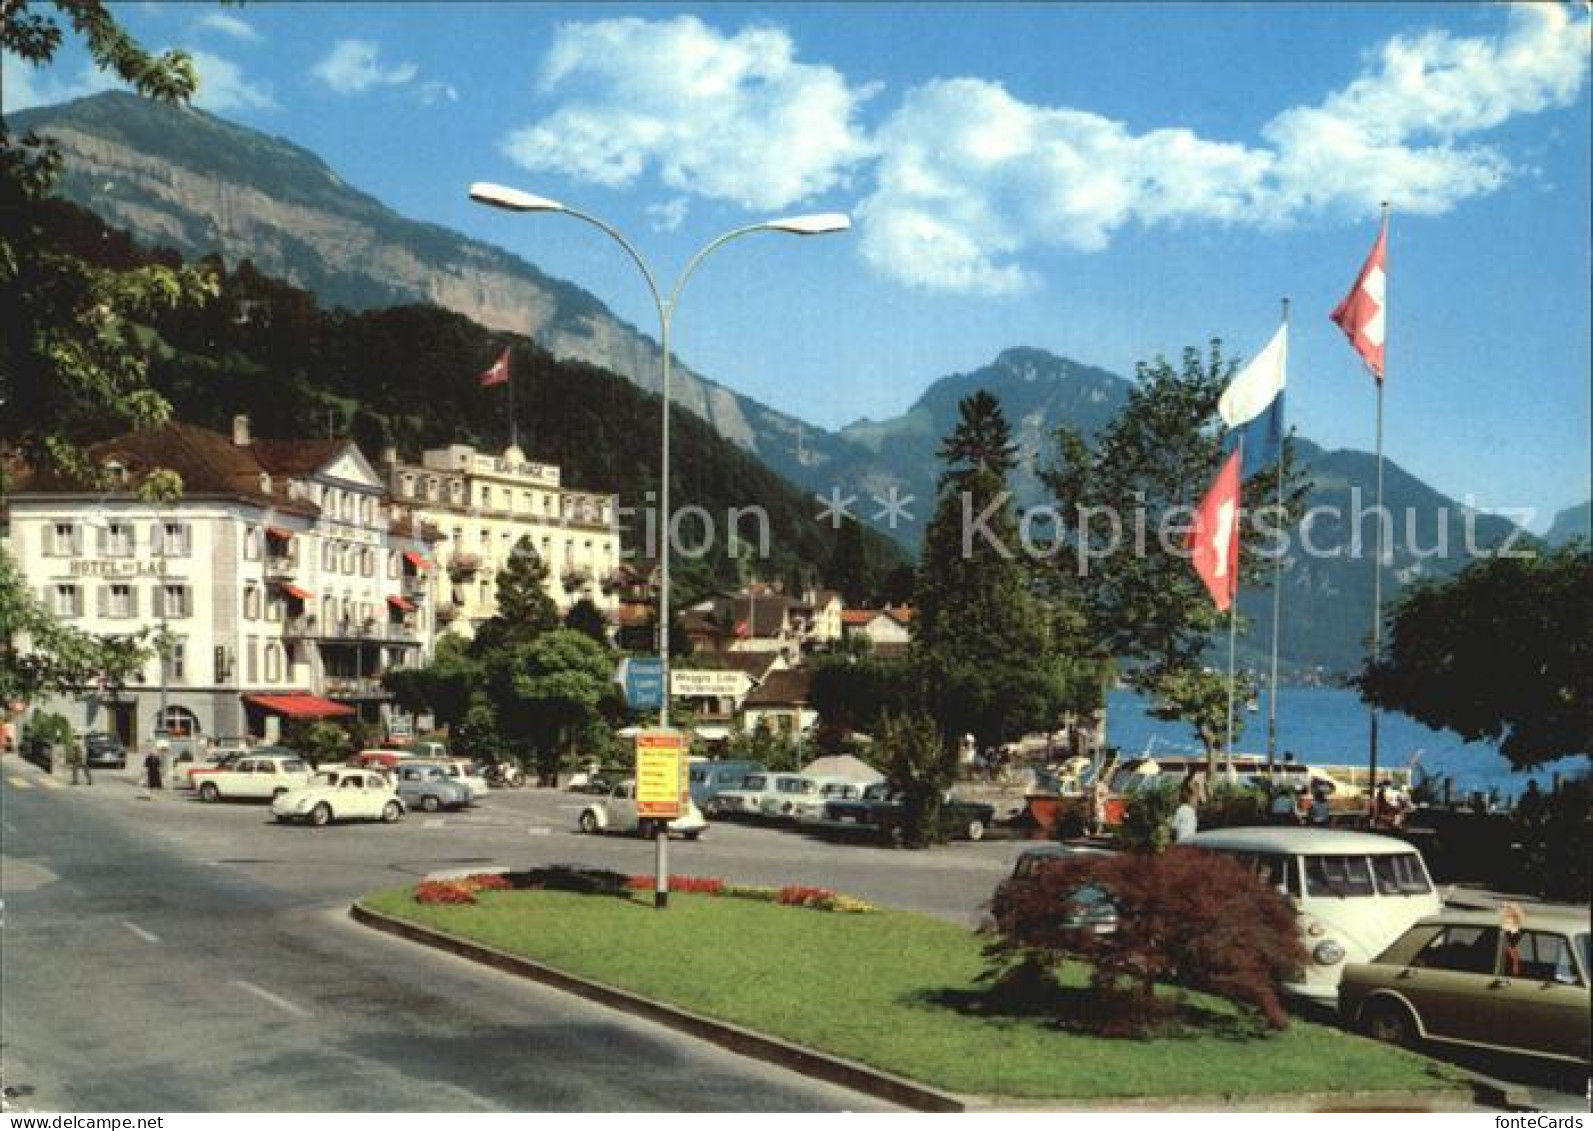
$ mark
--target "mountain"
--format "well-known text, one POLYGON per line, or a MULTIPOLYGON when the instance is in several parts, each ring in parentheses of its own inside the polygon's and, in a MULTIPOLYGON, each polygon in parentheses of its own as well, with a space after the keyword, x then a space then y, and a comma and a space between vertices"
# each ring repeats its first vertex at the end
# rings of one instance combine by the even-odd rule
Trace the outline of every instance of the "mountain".
MULTIPOLYGON (((432 224, 409 220, 342 180, 320 157, 284 139, 269 136, 194 108, 165 105, 122 92, 110 92, 7 116, 17 133, 31 129, 56 140, 64 156, 64 174, 57 191, 147 244, 172 248, 190 258, 218 252, 231 264, 247 259, 260 271, 315 293, 323 303, 357 311, 414 303, 430 303, 458 313, 491 330, 528 335, 556 358, 586 363, 619 374, 648 391, 658 392, 660 351, 655 340, 619 319, 589 292, 547 274, 515 255, 432 224)), ((781 473, 823 467, 845 446, 832 432, 812 427, 679 366, 673 372, 672 399, 781 473)))
POLYGON ((1587 541, 1593 540, 1593 500, 1566 509, 1557 513, 1543 539, 1549 546, 1559 546, 1576 539, 1587 541))
MULTIPOLYGON (((567 445, 558 458, 584 465, 595 462, 581 440, 600 436, 599 450, 632 467, 623 436, 601 420, 611 404, 634 414, 639 435, 648 428, 628 391, 596 375, 584 400, 575 375, 611 372, 644 389, 657 389, 657 343, 616 317, 593 295, 503 251, 430 224, 408 220, 342 181, 320 158, 302 148, 201 112, 114 93, 13 115, 10 125, 54 136, 66 157, 61 193, 145 241, 193 256, 219 253, 234 267, 242 261, 312 292, 322 304, 348 307, 358 332, 325 340, 327 354, 312 355, 310 342, 286 335, 272 348, 296 361, 288 370, 308 393, 367 410, 366 431, 381 430, 409 445, 455 425, 490 434, 490 414, 476 392, 449 388, 491 352, 480 329, 529 334, 561 367, 561 404, 582 423, 520 414, 546 443, 567 445), (432 328, 469 347, 444 355, 418 330, 431 318, 408 304, 428 304, 463 317, 432 328), (408 394, 406 408, 388 386, 408 394)), ((788 535, 801 541, 804 561, 815 561, 822 545, 795 521, 799 509, 835 489, 858 497, 853 512, 915 549, 932 506, 938 442, 954 423, 958 399, 980 388, 989 388, 1005 407, 1025 459, 1014 485, 1020 506, 1045 501, 1036 473, 1046 460, 1050 433, 1064 421, 1092 434, 1121 407, 1131 386, 1124 378, 1035 349, 1010 349, 982 368, 937 381, 899 418, 853 423, 837 433, 817 428, 682 369, 676 402, 755 460, 733 467, 702 439, 705 464, 748 484, 771 468, 788 535), (893 525, 872 498, 894 488, 909 517, 893 525)), ((1283 657, 1292 669, 1348 670, 1358 665, 1371 615, 1370 525, 1361 557, 1352 556, 1350 523, 1325 514, 1312 528, 1326 554, 1292 561, 1286 579, 1283 657)), ((1463 563, 1464 510, 1389 461, 1387 500, 1400 516, 1384 598, 1419 577, 1452 572, 1463 563), (1427 553, 1441 531, 1449 546, 1448 555, 1427 553)), ((1301 452, 1317 486, 1307 504, 1350 509, 1356 490, 1370 507, 1376 469, 1366 453, 1324 451, 1302 440, 1301 452)), ((1270 605, 1263 591, 1243 594, 1240 606, 1258 625, 1242 644, 1248 662, 1260 662, 1270 605)), ((1477 544, 1493 545, 1514 528, 1502 518, 1476 517, 1477 544)), ((277 397, 265 397, 261 411, 286 411, 277 397)), ((216 400, 197 384, 196 407, 216 400)), ((713 481, 697 477, 719 499, 713 481)), ((240 395, 263 387, 242 383, 240 395)))

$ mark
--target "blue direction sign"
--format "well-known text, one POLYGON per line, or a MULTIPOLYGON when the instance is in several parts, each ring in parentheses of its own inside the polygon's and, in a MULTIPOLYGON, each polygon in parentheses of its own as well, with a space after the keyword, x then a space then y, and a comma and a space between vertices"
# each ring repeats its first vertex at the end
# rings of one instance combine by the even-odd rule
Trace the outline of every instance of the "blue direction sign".
POLYGON ((628 658, 621 661, 618 675, 628 707, 637 710, 652 710, 661 707, 663 700, 663 663, 661 657, 628 658))

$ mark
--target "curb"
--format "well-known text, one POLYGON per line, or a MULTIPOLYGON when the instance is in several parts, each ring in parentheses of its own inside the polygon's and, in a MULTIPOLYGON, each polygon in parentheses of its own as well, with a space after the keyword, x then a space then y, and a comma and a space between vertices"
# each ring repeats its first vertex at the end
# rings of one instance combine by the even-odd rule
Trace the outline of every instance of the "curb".
POLYGON ((950 1113, 968 1110, 964 1100, 879 1070, 658 1002, 652 999, 565 973, 527 958, 389 916, 357 902, 350 907, 351 918, 366 927, 438 949, 691 1034, 733 1052, 784 1067, 813 1078, 840 1085, 918 1112, 950 1113))

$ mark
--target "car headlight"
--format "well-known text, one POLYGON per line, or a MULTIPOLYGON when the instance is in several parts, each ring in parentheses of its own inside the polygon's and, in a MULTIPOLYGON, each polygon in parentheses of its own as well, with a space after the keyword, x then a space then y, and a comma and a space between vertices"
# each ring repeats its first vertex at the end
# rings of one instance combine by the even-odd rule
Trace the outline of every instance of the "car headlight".
POLYGON ((1338 964, 1346 958, 1346 949, 1338 942, 1329 938, 1317 944, 1312 953, 1314 961, 1318 964, 1326 966, 1338 964))

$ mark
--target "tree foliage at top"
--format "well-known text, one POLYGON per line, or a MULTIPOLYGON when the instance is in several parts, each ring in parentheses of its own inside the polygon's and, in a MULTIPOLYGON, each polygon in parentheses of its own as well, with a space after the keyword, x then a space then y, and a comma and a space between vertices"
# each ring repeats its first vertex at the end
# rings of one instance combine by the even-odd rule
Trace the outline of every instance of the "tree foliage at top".
MULTIPOLYGON (((216 280, 209 271, 154 261, 118 271, 93 264, 57 246, 42 223, 49 193, 60 176, 61 160, 57 145, 30 132, 17 139, 0 116, 0 308, 5 311, 0 338, 0 445, 11 447, 36 466, 53 467, 88 482, 102 481, 103 472, 86 461, 82 446, 114 429, 157 427, 170 417, 170 403, 149 385, 144 326, 162 313, 206 302, 216 294, 216 280)), ((132 39, 99 0, 55 4, 53 14, 31 0, 12 0, 0 7, 0 48, 32 66, 51 62, 64 39, 63 20, 82 38, 95 66, 130 84, 140 95, 167 102, 186 102, 199 85, 191 59, 179 50, 153 56, 132 39)), ((168 497, 181 488, 172 476, 155 476, 145 493, 168 497)))
POLYGON ((1357 681, 1364 699, 1381 707, 1402 712, 1431 727, 1452 730, 1468 741, 1493 741, 1514 766, 1527 767, 1568 755, 1593 753, 1593 647, 1589 643, 1593 620, 1593 557, 1584 543, 1529 557, 1496 557, 1478 560, 1452 579, 1424 582, 1404 592, 1390 614, 1382 653, 1366 665, 1357 681))
POLYGON ((838 592, 848 607, 861 607, 874 595, 876 584, 873 567, 868 559, 861 526, 854 518, 845 515, 836 531, 834 547, 824 573, 825 584, 838 592))
POLYGON ((1008 451, 1006 422, 994 400, 976 393, 960 402, 961 420, 943 449, 962 453, 943 475, 940 496, 926 534, 915 590, 912 657, 923 682, 926 701, 948 739, 970 732, 983 746, 993 746, 1036 729, 1052 729, 1062 710, 1063 683, 1052 645, 1049 622, 1030 587, 1027 565, 1020 555, 1017 523, 1004 476, 998 469, 1008 451))
MULTIPOLYGON (((1184 540, 1195 508, 1213 480, 1222 458, 1223 433, 1216 412, 1218 399, 1237 368, 1214 340, 1206 354, 1187 348, 1178 367, 1163 358, 1138 366, 1136 384, 1118 415, 1098 433, 1093 446, 1075 430, 1059 429, 1054 464, 1042 474, 1068 527, 1047 588, 1081 621, 1080 639, 1088 639, 1099 661, 1124 660, 1126 682, 1150 699, 1154 715, 1189 723, 1210 755, 1226 741, 1227 673, 1206 666, 1213 637, 1227 627, 1227 615, 1218 613, 1190 563, 1184 540)), ((1284 530, 1297 514, 1305 490, 1286 440, 1284 447, 1284 516, 1275 515, 1277 468, 1265 468, 1242 485, 1240 583, 1258 581, 1270 565, 1268 529, 1284 530), (1269 507, 1269 523, 1257 523, 1257 511, 1269 507)))
POLYGON ((942 481, 947 477, 960 478, 976 471, 987 472, 1004 480, 1017 467, 1018 446, 1012 441, 1011 430, 998 400, 987 390, 982 389, 959 401, 959 419, 952 432, 944 439, 936 455, 945 465, 942 481))

